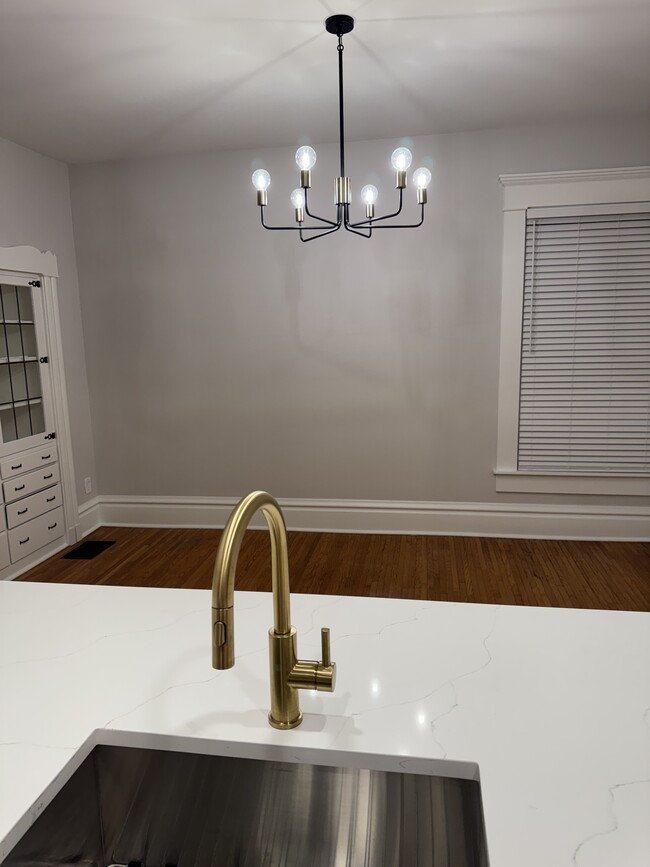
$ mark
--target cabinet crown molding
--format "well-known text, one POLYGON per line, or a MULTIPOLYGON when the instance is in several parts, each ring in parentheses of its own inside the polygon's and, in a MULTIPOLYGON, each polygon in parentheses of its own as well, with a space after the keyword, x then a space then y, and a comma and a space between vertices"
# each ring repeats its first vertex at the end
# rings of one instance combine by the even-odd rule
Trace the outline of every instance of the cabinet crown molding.
POLYGON ((56 255, 50 251, 41 251, 35 247, 29 246, 0 247, 0 266, 4 270, 38 274, 49 277, 58 277, 58 265, 56 255))

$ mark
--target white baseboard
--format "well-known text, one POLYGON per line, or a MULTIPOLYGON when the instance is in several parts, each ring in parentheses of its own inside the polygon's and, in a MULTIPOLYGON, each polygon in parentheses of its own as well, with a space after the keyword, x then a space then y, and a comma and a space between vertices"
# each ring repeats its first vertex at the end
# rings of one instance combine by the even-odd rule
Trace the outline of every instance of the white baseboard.
MULTIPOLYGON (((280 499, 288 529, 297 530, 354 533, 416 534, 635 541, 650 541, 650 508, 640 507, 574 506, 480 503, 280 499)), ((171 527, 223 527, 238 498, 165 497, 112 496, 98 497, 98 523, 106 526, 171 527)), ((91 523, 95 518, 95 506, 85 505, 84 519, 91 523)), ((260 514, 251 526, 264 527, 264 519, 260 514)))
POLYGON ((100 501, 98 497, 95 497, 79 507, 79 518, 77 530, 78 539, 81 539, 102 525, 100 518, 100 501))

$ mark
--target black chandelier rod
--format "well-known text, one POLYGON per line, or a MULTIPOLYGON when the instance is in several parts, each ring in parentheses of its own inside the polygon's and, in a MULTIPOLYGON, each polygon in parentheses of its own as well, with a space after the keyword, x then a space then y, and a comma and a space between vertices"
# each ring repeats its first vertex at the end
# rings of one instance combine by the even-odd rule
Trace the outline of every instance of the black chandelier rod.
POLYGON ((340 139, 340 176, 345 177, 344 116, 344 103, 343 80, 343 53, 344 49, 342 33, 339 29, 338 38, 338 68, 339 90, 339 117, 340 139))

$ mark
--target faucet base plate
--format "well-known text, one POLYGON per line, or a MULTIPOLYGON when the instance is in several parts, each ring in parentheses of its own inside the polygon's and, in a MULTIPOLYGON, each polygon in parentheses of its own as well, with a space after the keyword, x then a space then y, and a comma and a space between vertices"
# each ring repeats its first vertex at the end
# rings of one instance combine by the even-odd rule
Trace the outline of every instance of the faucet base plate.
POLYGON ((293 720, 286 722, 275 720, 270 712, 268 715, 269 724, 275 729, 284 730, 295 728, 301 724, 303 717, 302 712, 299 712, 298 716, 293 720))

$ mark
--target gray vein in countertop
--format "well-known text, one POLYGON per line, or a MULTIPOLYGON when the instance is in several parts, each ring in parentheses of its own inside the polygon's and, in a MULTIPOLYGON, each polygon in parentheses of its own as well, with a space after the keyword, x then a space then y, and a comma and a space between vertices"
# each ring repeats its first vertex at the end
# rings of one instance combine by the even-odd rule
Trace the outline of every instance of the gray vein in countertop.
POLYGON ((458 681, 485 669, 492 662, 492 656, 487 645, 488 640, 490 639, 495 629, 500 606, 495 607, 493 622, 489 631, 482 643, 488 658, 482 665, 478 667, 449 680, 444 686, 449 685, 453 691, 453 704, 449 709, 439 715, 431 721, 431 726, 434 739, 443 751, 443 757, 447 758, 447 751, 434 734, 440 720, 454 711, 459 706, 458 695, 456 685, 458 681))
POLYGON ((176 684, 171 685, 162 690, 154 695, 149 697, 129 710, 113 717, 103 724, 102 728, 107 728, 117 720, 130 715, 151 702, 171 691, 180 688, 209 683, 222 676, 222 671, 203 679, 176 684))
POLYGON ((443 745, 437 738, 435 733, 438 722, 443 718, 453 712, 453 711, 458 705, 458 696, 453 681, 449 681, 445 686, 450 686, 452 690, 452 698, 453 702, 448 709, 430 721, 431 730, 433 739, 440 749, 442 753, 442 758, 447 758, 448 753, 446 749, 443 745))
POLYGON ((574 864, 577 867, 577 859, 580 852, 586 844, 599 837, 606 836, 613 833, 618 830, 619 824, 615 809, 615 791, 621 788, 637 785, 650 784, 650 779, 635 780, 616 784, 612 786, 608 787, 609 799, 608 805, 613 823, 612 827, 593 833, 580 842, 574 851, 572 859, 574 864))
POLYGON ((334 737, 331 742, 331 748, 335 745, 343 734, 346 729, 350 724, 354 725, 354 720, 352 716, 343 717, 343 722, 340 729, 334 737))
MULTIPOLYGON (((477 673, 487 667, 492 660, 492 657, 487 647, 486 643, 491 637, 496 626, 497 614, 502 606, 495 606, 493 622, 488 633, 482 641, 483 646, 489 658, 482 665, 454 677, 448 680, 422 695, 401 702, 378 705, 359 711, 352 712, 351 716, 355 717, 374 712, 401 707, 427 700, 450 684, 454 690, 456 682, 464 678, 477 673)), ((452 707, 439 716, 443 717, 452 711, 452 707)), ((441 717, 437 717, 433 722, 441 717)), ((421 611, 427 609, 418 609, 421 611)))
POLYGON ((364 632, 345 633, 336 637, 336 641, 340 641, 344 639, 362 637, 375 636, 379 637, 387 630, 407 623, 416 622, 420 613, 434 609, 435 605, 429 605, 421 608, 417 609, 413 616, 403 620, 391 622, 377 630, 364 632))
MULTIPOLYGON (((207 612, 203 605, 201 608, 193 609, 162 625, 145 629, 136 628, 113 633, 107 633, 94 639, 87 644, 65 653, 52 656, 34 657, 19 659, 0 665, 0 670, 15 665, 20 665, 41 662, 49 662, 71 657, 88 649, 106 640, 131 635, 147 634, 168 629, 190 616, 207 612)), ((248 611, 260 607, 261 602, 243 609, 248 611)))
POLYGON ((380 636, 386 631, 397 626, 412 622, 417 622, 419 615, 423 612, 435 609, 436 605, 428 605, 421 608, 418 608, 414 614, 414 616, 403 621, 398 621, 390 623, 376 631, 376 636, 380 636))
POLYGON ((310 627, 300 633, 303 637, 314 631, 315 627, 315 617, 316 613, 326 608, 339 604, 343 601, 343 597, 338 597, 333 600, 328 601, 328 602, 318 606, 312 611, 311 618, 311 623, 310 627))
MULTIPOLYGON (((149 703, 174 690, 187 687, 209 683, 219 678, 223 675, 225 670, 220 670, 215 674, 207 678, 192 681, 188 681, 170 685, 161 691, 143 701, 128 711, 117 715, 106 722, 102 727, 106 728, 117 720, 130 715, 149 703)), ((266 647, 261 647, 236 656, 236 660, 241 659, 261 653, 266 651, 266 647)))
POLYGON ((133 634, 142 634, 154 632, 169 628, 187 617, 198 613, 204 611, 203 608, 187 612, 174 620, 161 626, 154 627, 147 629, 133 629, 120 632, 111 633, 107 633, 94 639, 87 644, 65 653, 52 656, 35 657, 13 660, 12 662, 1 665, 0 668, 6 668, 13 665, 17 665, 28 664, 38 662, 49 662, 70 657, 82 652, 105 640, 133 634))

